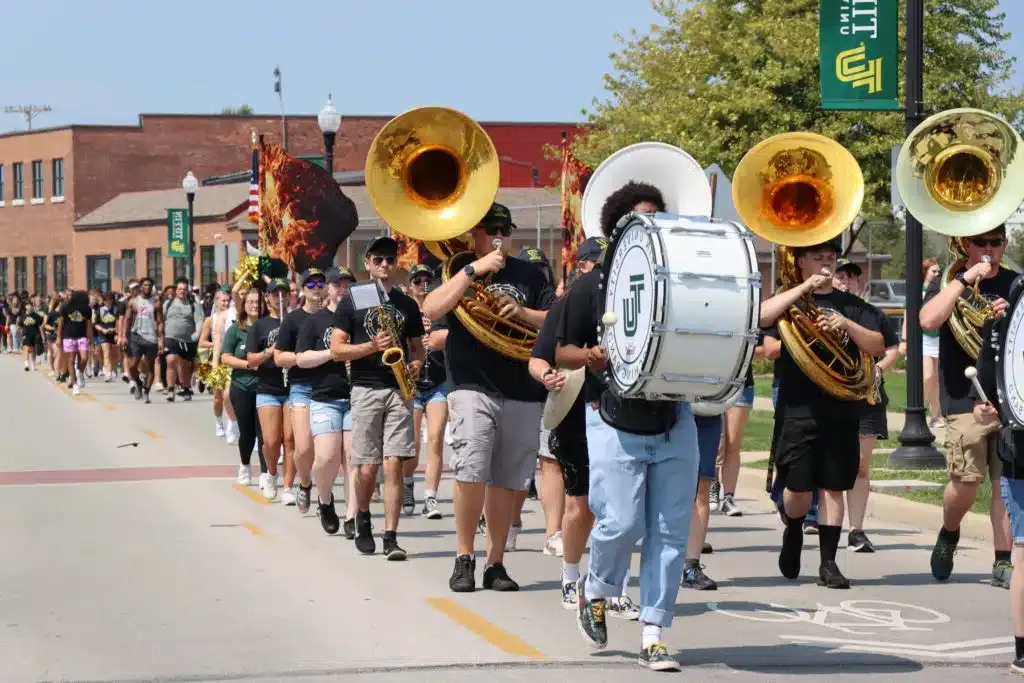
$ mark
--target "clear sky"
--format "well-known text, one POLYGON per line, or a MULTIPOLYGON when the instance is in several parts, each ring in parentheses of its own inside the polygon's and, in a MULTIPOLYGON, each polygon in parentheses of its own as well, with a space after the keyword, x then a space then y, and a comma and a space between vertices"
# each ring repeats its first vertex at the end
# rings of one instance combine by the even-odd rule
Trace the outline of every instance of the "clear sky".
MULTIPOLYGON (((278 113, 279 105, 272 86, 272 70, 281 66, 285 108, 288 114, 316 113, 330 91, 341 113, 389 115, 421 105, 450 105, 480 120, 580 121, 580 110, 601 94, 611 52, 617 49, 614 32, 645 31, 656 18, 647 0, 261 0, 174 0, 166 3, 119 0, 48 0, 4 3, 4 39, 0 59, 0 105, 47 104, 54 109, 37 117, 35 128, 73 123, 134 124, 140 112, 195 113, 218 112, 225 107, 249 104, 259 113, 278 113)), ((1024 0, 1000 0, 1016 39, 1008 47, 1019 61, 1015 84, 1024 86, 1024 0)), ((20 116, 0 113, 0 132, 24 128, 20 116)))

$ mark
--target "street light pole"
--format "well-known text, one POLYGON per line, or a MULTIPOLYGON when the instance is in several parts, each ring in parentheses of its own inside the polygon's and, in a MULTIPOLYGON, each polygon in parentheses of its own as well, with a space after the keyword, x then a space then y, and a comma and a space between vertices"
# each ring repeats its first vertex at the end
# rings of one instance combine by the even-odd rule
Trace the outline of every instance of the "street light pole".
MULTIPOLYGON (((920 266, 923 256, 921 223, 907 210, 906 215, 906 260, 907 304, 906 314, 907 344, 906 366, 907 392, 904 427, 899 436, 900 446, 888 456, 888 466, 895 469, 942 469, 945 465, 944 457, 932 444, 935 437, 926 424, 923 390, 923 377, 922 338, 919 317, 922 301, 923 276, 920 266)), ((924 13, 923 0, 907 0, 906 37, 906 131, 908 135, 923 121, 923 39, 924 13)))
POLYGON ((340 126, 341 120, 341 116, 332 103, 331 95, 329 94, 327 102, 318 115, 318 123, 323 135, 324 149, 324 166, 333 179, 334 163, 334 148, 337 132, 340 126))
POLYGON ((195 277, 195 270, 194 265, 195 253, 194 208, 194 199, 199 185, 198 180, 190 169, 181 183, 186 194, 188 210, 189 230, 189 239, 187 265, 186 276, 189 280, 190 287, 196 286, 195 277))

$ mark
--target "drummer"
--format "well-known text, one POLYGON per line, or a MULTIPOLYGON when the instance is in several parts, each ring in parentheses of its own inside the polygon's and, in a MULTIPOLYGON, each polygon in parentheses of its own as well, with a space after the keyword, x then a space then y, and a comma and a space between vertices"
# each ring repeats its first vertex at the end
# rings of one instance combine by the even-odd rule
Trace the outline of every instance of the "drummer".
MULTIPOLYGON (((590 507, 596 519, 591 536, 590 564, 587 575, 577 582, 579 629, 591 646, 600 649, 607 646, 606 599, 620 596, 636 541, 643 537, 640 563, 642 642, 639 662, 652 670, 679 670, 679 663, 670 655, 662 639, 662 628, 671 625, 682 574, 696 484, 698 447, 693 415, 688 404, 638 399, 620 399, 593 375, 588 375, 584 390, 586 431, 590 464, 590 507)), ((597 331, 604 306, 599 270, 583 274, 571 287, 566 300, 556 358, 559 367, 570 369, 587 367, 596 374, 608 366, 607 352, 599 346, 597 331)), ((601 211, 601 227, 605 237, 610 237, 619 219, 631 211, 653 213, 667 210, 661 191, 646 183, 630 182, 609 196, 601 211)))

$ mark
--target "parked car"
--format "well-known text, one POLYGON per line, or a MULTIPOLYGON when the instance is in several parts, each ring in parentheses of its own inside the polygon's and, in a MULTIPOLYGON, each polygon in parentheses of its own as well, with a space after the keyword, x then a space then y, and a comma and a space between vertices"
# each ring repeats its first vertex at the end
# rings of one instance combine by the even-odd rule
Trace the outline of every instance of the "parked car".
POLYGON ((906 308, 906 282, 902 280, 873 280, 869 282, 868 298, 868 302, 882 309, 893 308, 906 308))

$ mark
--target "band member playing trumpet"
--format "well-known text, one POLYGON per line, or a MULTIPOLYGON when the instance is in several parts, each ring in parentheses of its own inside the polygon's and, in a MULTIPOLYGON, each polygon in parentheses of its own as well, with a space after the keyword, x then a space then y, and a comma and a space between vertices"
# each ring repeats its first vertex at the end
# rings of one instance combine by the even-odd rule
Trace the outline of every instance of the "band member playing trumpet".
POLYGON ((454 505, 458 556, 448 585, 453 592, 471 592, 476 589, 474 543, 481 512, 485 511, 488 542, 487 565, 483 575, 483 587, 498 591, 516 591, 519 587, 502 564, 512 514, 514 492, 524 490, 535 470, 544 392, 530 379, 526 361, 514 360, 477 341, 454 312, 474 283, 484 279, 487 291, 500 301, 499 315, 539 329, 553 300, 553 289, 536 269, 519 259, 507 258, 506 251, 514 225, 508 208, 496 202, 470 233, 471 245, 478 258, 426 296, 422 312, 433 321, 446 316, 449 327, 446 358, 451 389, 448 397, 454 453, 451 464, 455 474, 454 505))
MULTIPOLYGON (((1002 316, 1007 306, 1006 299, 1016 274, 1000 265, 1007 244, 1005 225, 1000 225, 992 231, 962 240, 967 259, 964 268, 943 287, 941 277, 931 280, 919 318, 923 330, 938 330, 940 334, 939 370, 941 410, 947 422, 946 442, 951 445, 945 453, 949 478, 943 501, 943 522, 931 556, 931 572, 938 581, 946 581, 953 571, 953 557, 959 541, 961 522, 976 498, 978 489, 988 474, 993 485, 999 481, 1001 467, 996 448, 998 421, 980 424, 973 417, 973 402, 969 395, 971 384, 964 376, 964 369, 975 362, 959 343, 949 322, 959 301, 975 290, 991 303, 991 316, 1002 316)), ((995 553, 992 575, 992 585, 1009 588, 1012 569, 1010 561, 1010 531, 1006 510, 1001 497, 994 491, 991 500, 990 515, 995 553)))
POLYGON ((373 554, 377 548, 372 533, 369 507, 379 467, 384 464, 385 529, 383 535, 383 552, 388 560, 405 560, 406 552, 397 543, 397 530, 402 504, 402 462, 414 456, 412 403, 402 395, 394 370, 383 363, 382 353, 392 347, 402 347, 409 374, 415 379, 422 365, 424 329, 419 309, 415 302, 391 283, 399 251, 397 243, 389 237, 380 237, 368 244, 364 259, 364 266, 372 279, 379 281, 388 297, 387 303, 356 312, 351 297, 343 299, 337 309, 331 343, 331 359, 337 362, 351 361, 352 463, 358 465, 356 531, 355 546, 360 553, 373 554))
MULTIPOLYGON (((589 504, 594 516, 588 574, 577 582, 579 628, 591 646, 601 649, 607 645, 606 600, 621 596, 635 544, 642 537, 640 568, 640 620, 643 624, 640 662, 652 670, 678 670, 680 664, 670 656, 660 636, 663 627, 671 626, 684 563, 697 478, 698 452, 696 428, 689 404, 639 399, 620 399, 594 376, 589 374, 584 389, 586 435, 590 470, 589 504)), ((574 282, 567 296, 556 358, 559 367, 570 369, 586 367, 595 372, 604 371, 609 359, 599 343, 597 332, 604 306, 599 270, 593 270, 574 282)), ((631 182, 609 195, 601 210, 601 230, 609 238, 618 220, 631 211, 650 213, 666 211, 662 192, 647 183, 631 182)))
MULTIPOLYGON (((779 390, 773 438, 774 461, 784 485, 784 511, 786 527, 778 562, 782 576, 793 580, 799 576, 803 538, 803 523, 815 490, 820 490, 818 517, 820 544, 819 584, 832 588, 849 588, 849 582, 835 562, 844 516, 844 492, 853 489, 860 464, 859 439, 860 411, 848 402, 831 396, 802 371, 784 343, 778 364, 779 390)), ((796 267, 802 282, 764 301, 760 310, 761 327, 772 326, 804 297, 810 295, 814 304, 821 312, 815 323, 823 330, 842 334, 845 352, 855 354, 862 350, 874 357, 885 355, 885 344, 872 311, 862 299, 832 287, 832 277, 840 245, 837 239, 816 246, 792 248, 796 267)))

